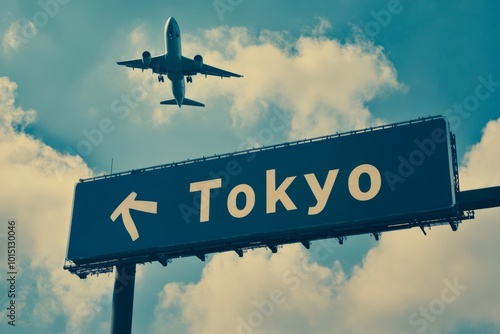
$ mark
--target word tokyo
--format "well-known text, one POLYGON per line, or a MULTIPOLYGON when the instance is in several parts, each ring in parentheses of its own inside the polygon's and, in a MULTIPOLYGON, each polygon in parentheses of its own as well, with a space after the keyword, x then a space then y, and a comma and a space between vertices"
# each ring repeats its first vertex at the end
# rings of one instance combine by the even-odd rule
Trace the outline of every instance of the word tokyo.
MULTIPOLYGON (((379 193, 381 186, 381 175, 378 169, 372 165, 368 164, 362 164, 353 169, 350 174, 348 180, 348 187, 350 195, 358 201, 367 201, 372 199, 379 193), (370 179, 370 187, 367 191, 362 191, 359 184, 360 176, 366 173, 370 179)), ((281 202, 287 211, 298 209, 295 204, 286 192, 288 188, 296 178, 296 176, 289 176, 280 184, 276 186, 276 169, 266 170, 266 214, 275 213, 277 201, 281 202)), ((255 190, 249 184, 239 184, 230 191, 227 200, 227 208, 229 213, 236 218, 244 218, 254 209, 256 198, 255 190), (237 197, 241 194, 245 195, 246 201, 245 205, 241 209, 237 205, 237 197)), ((321 213, 325 207, 338 175, 339 169, 330 170, 322 187, 314 173, 303 175, 309 187, 317 202, 315 205, 308 208, 308 215, 313 215, 321 213)), ((190 192, 201 192, 200 218, 200 222, 209 222, 210 218, 210 190, 222 188, 222 179, 218 178, 199 182, 190 183, 190 192)))

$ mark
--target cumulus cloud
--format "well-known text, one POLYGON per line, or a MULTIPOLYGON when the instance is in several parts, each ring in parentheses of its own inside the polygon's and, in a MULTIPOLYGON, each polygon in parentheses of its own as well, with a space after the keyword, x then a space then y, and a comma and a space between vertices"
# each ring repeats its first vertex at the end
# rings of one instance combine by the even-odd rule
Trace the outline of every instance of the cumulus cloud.
POLYGON ((21 47, 24 44, 31 38, 37 34, 37 29, 35 25, 32 21, 28 21, 26 18, 22 20, 18 20, 9 25, 7 29, 2 38, 2 44, 5 52, 11 52, 9 51, 17 52, 21 47))
MULTIPOLYGON (((298 38, 291 38, 286 32, 272 31, 262 31, 257 34, 244 27, 219 27, 202 32, 198 35, 183 34, 183 54, 191 58, 198 53, 203 55, 205 63, 245 75, 240 79, 219 80, 212 78, 195 77, 194 84, 187 84, 186 96, 206 103, 208 109, 228 105, 234 129, 247 128, 254 125, 273 108, 287 111, 291 117, 290 139, 297 139, 364 127, 379 122, 371 116, 366 104, 377 95, 392 91, 404 91, 404 86, 398 82, 396 70, 385 54, 383 48, 366 40, 355 30, 350 41, 344 42, 323 35, 332 26, 326 19, 320 19, 317 26, 298 38)), ((149 36, 141 25, 129 35, 137 53, 138 44, 146 50, 158 36, 149 36)), ((159 100, 152 98, 151 102, 155 109, 152 119, 156 125, 168 124, 171 117, 161 117, 162 110, 157 110, 159 100)), ((169 89, 165 90, 165 85, 153 85, 154 96, 171 96, 169 89)), ((138 84, 143 81, 140 71, 131 71, 128 76, 138 84)), ((179 112, 176 108, 163 108, 163 114, 179 112)), ((197 112, 186 106, 182 112, 197 112)))
MULTIPOLYGON (((351 275, 346 275, 340 263, 335 261, 335 252, 330 252, 330 267, 322 255, 320 266, 320 252, 308 251, 297 245, 286 246, 271 256, 269 251, 261 250, 247 252, 242 260, 232 253, 215 255, 205 268, 199 282, 189 284, 168 283, 160 294, 156 311, 156 326, 152 330, 160 334, 162 321, 168 319, 190 333, 338 333, 453 333, 465 328, 481 333, 486 327, 492 332, 500 332, 500 313, 498 281, 500 274, 500 260, 496 252, 500 228, 498 224, 499 208, 476 212, 476 219, 462 223, 456 233, 446 226, 434 228, 425 236, 417 229, 385 233, 378 245, 367 253, 361 265, 355 267, 351 275)), ((467 155, 466 165, 461 168, 461 181, 472 188, 499 185, 497 157, 497 144, 500 140, 499 119, 489 123, 485 128, 481 142, 474 146, 467 155)))
POLYGON ((305 253, 298 245, 283 248, 273 256, 266 250, 262 249, 247 253, 242 260, 234 253, 219 254, 204 268, 201 282, 187 285, 172 283, 166 285, 160 295, 160 301, 156 310, 158 321, 157 325, 160 332, 162 318, 169 317, 169 308, 175 306, 183 308, 180 320, 190 325, 190 333, 235 333, 240 327, 255 328, 265 328, 269 333, 279 329, 274 318, 283 319, 284 315, 294 314, 304 320, 301 332, 307 332, 307 318, 314 318, 314 313, 328 305, 331 291, 341 283, 343 274, 341 270, 335 273, 310 261, 305 253), (223 321, 219 316, 224 314, 223 321))
POLYGON ((481 142, 473 146, 466 154, 464 158, 464 163, 466 167, 461 171, 461 188, 466 189, 497 186, 500 185, 500 173, 498 173, 498 166, 500 166, 500 156, 498 153, 498 148, 499 138, 498 133, 500 133, 500 119, 489 122, 483 130, 483 136, 481 142), (477 172, 481 170, 481 174, 477 172))
POLYGON ((384 92, 405 89, 398 81, 396 72, 391 62, 386 58, 383 49, 365 40, 355 32, 352 40, 344 43, 324 36, 302 36, 297 39, 290 39, 285 33, 273 32, 263 32, 256 37, 248 29, 220 27, 207 32, 195 43, 205 43, 211 47, 204 55, 206 61, 246 75, 243 79, 233 80, 228 85, 225 80, 214 81, 208 86, 203 86, 203 91, 196 90, 196 94, 206 95, 205 100, 213 96, 228 99, 232 102, 230 109, 234 127, 239 128, 253 124, 272 107, 285 110, 291 114, 290 138, 296 139, 363 127, 375 122, 366 106, 375 96, 384 92))
POLYGON ((34 121, 36 114, 34 110, 24 110, 15 103, 17 85, 5 77, 0 77, 0 177, 2 188, 0 203, 0 218, 2 222, 13 219, 17 222, 18 250, 18 263, 27 263, 20 271, 20 275, 24 280, 22 294, 30 294, 29 309, 23 313, 29 312, 40 325, 52 322, 59 315, 68 315, 68 325, 75 330, 82 326, 102 303, 102 298, 106 298, 104 287, 109 286, 110 281, 105 279, 90 280, 82 281, 62 269, 67 243, 74 188, 77 181, 83 177, 90 177, 92 173, 80 157, 61 154, 45 144, 40 140, 25 133, 24 128, 34 121))
POLYGON ((311 33, 314 35, 323 35, 327 32, 332 28, 332 25, 329 20, 321 17, 318 17, 317 20, 318 20, 318 24, 312 29, 311 33))
POLYGON ((36 115, 34 110, 25 111, 15 106, 15 94, 17 87, 15 83, 10 81, 5 77, 0 77, 0 101, 2 101, 3 107, 8 111, 0 113, 0 130, 4 134, 12 133, 16 127, 20 127, 22 132, 29 123, 32 123, 35 119, 36 115))

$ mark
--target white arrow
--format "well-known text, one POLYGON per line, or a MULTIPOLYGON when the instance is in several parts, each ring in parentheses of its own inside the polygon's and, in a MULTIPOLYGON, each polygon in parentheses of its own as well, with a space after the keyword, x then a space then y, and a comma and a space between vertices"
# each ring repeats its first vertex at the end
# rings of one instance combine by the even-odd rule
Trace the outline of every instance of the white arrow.
POLYGON ((157 213, 157 202, 149 201, 139 201, 135 200, 137 193, 131 192, 128 196, 113 212, 110 217, 113 223, 121 214, 124 225, 126 229, 133 241, 139 238, 139 234, 130 213, 130 210, 135 210, 155 214, 157 213))

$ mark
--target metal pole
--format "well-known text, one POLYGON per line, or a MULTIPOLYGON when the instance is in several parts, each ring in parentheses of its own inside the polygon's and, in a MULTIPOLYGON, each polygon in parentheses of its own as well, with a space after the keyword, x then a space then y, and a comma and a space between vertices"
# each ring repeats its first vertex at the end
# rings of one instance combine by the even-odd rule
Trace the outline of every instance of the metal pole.
POLYGON ((136 269, 135 264, 118 264, 115 268, 116 270, 113 294, 113 298, 111 322, 111 334, 131 334, 132 326, 133 304, 134 295, 135 275, 136 269))

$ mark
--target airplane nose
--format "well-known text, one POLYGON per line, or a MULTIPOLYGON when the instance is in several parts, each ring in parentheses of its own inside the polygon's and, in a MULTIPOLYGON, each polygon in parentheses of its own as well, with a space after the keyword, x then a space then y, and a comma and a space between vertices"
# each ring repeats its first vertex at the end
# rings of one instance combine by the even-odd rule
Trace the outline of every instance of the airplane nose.
POLYGON ((169 17, 166 22, 165 27, 165 34, 170 31, 171 33, 175 29, 176 23, 175 19, 173 17, 169 17))
POLYGON ((165 27, 165 31, 170 30, 174 30, 176 28, 177 24, 176 20, 172 17, 169 17, 166 22, 165 27))
POLYGON ((170 26, 174 26, 176 24, 176 20, 172 17, 169 17, 167 20, 167 25, 170 26))

